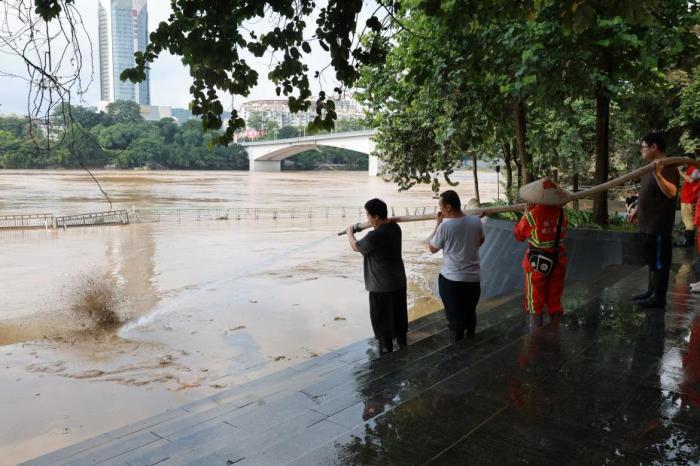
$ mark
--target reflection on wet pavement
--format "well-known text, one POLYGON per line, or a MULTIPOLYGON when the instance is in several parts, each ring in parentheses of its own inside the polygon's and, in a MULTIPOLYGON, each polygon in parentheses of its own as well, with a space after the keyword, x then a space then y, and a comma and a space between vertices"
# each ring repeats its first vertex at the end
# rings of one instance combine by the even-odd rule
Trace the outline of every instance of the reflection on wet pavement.
POLYGON ((552 323, 530 335, 516 295, 481 316, 477 337, 450 347, 441 315, 432 315, 411 323, 408 349, 379 358, 372 342, 364 340, 264 378, 182 407, 180 412, 148 419, 83 445, 79 454, 80 445, 39 460, 134 462, 141 465, 165 462, 212 464, 488 464, 578 464, 650 464, 683 465, 700 463, 700 299, 687 293, 687 282, 695 280, 688 258, 678 257, 668 309, 640 310, 628 300, 645 283, 646 271, 624 266, 610 267, 592 281, 572 283, 564 294, 567 313, 559 324, 552 323))

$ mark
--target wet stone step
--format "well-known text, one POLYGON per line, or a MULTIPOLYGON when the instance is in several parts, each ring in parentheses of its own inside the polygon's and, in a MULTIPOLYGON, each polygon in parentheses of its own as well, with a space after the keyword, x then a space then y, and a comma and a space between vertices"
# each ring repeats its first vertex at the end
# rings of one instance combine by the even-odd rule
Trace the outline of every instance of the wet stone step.
POLYGON ((517 458, 519 464, 544 465, 579 464, 609 464, 605 462, 572 462, 584 445, 587 453, 600 450, 613 452, 612 445, 601 445, 597 436, 593 436, 584 430, 563 424, 555 419, 543 418, 518 408, 509 407, 474 431, 465 436, 446 449, 434 450, 436 454, 426 463, 433 465, 447 465, 458 464, 462 458, 472 458, 477 464, 492 465, 514 464, 513 458, 517 458))
MULTIPOLYGON (((108 461, 122 454, 133 451, 144 446, 159 443, 163 444, 168 442, 167 441, 150 432, 145 431, 123 437, 119 439, 103 444, 79 454, 59 459, 56 464, 68 464, 78 466, 97 464, 108 461)), ((39 464, 51 464, 42 460, 39 464)))
POLYGON ((123 458, 135 464, 152 464, 158 461, 163 461, 167 460, 166 464, 189 464, 193 463, 207 464, 205 459, 216 457, 225 459, 221 464, 253 455, 265 447, 282 441, 312 426, 326 417, 318 413, 306 410, 293 415, 288 412, 286 417, 283 421, 277 422, 273 428, 256 424, 254 432, 249 432, 231 425, 229 420, 211 424, 205 428, 174 437, 174 441, 168 445, 155 448, 150 451, 144 448, 123 458))
MULTIPOLYGON (((336 408, 342 407, 342 403, 338 405, 338 401, 343 401, 347 404, 350 404, 350 408, 345 412, 338 413, 328 419, 332 421, 348 427, 352 427, 363 420, 358 414, 357 419, 353 420, 347 416, 349 412, 357 412, 362 408, 356 395, 358 390, 354 389, 350 390, 346 389, 339 400, 332 400, 336 404, 336 408), (343 396, 347 399, 342 399, 343 396)), ((375 386, 372 395, 368 394, 368 398, 372 397, 375 399, 383 397, 386 398, 390 391, 389 387, 402 383, 396 380, 392 383, 388 383, 388 377, 381 377, 375 380, 376 385, 378 379, 379 386, 375 386)), ((390 361, 391 357, 400 355, 402 353, 395 353, 384 358, 378 361, 382 363, 390 361)), ((445 372, 445 376, 454 373, 455 367, 448 367, 445 372)), ((311 408, 323 412, 324 408, 330 403, 323 403, 317 408, 311 408)), ((526 333, 522 326, 518 326, 520 330, 516 335, 522 335, 526 333)), ((406 368, 406 361, 402 361, 398 367, 406 368)), ((333 414, 333 409, 329 409, 323 414, 333 414)), ((504 342, 500 342, 495 348, 502 348, 504 342)), ((361 415, 366 417, 369 414, 363 411, 361 415)), ((341 380, 347 375, 341 374, 341 380)), ((435 366, 431 362, 431 367, 435 366)), ((425 376, 420 379, 425 380, 425 376)), ((443 354, 443 359, 446 357, 443 354)))
MULTIPOLYGON (((388 445, 384 443, 383 439, 372 434, 369 426, 363 425, 343 434, 296 459, 287 464, 294 466, 323 465, 354 465, 377 466, 410 464, 414 451, 420 449, 420 445, 413 445, 407 449, 399 450, 393 445, 388 445)), ((466 459, 462 458, 453 464, 464 464, 466 459)))
MULTIPOLYGON (((529 334, 519 297, 507 299, 486 310, 480 308, 478 336, 449 347, 443 315, 435 314, 414 325, 410 348, 379 357, 371 340, 364 340, 251 383, 225 390, 215 395, 92 440, 53 454, 59 463, 66 458, 87 464, 100 461, 115 464, 263 464, 282 464, 286 462, 337 457, 362 459, 361 464, 411 464, 451 457, 447 453, 467 437, 499 417, 510 408, 534 403, 537 415, 573 429, 593 433, 611 411, 617 409, 638 390, 657 390, 663 382, 651 377, 658 362, 652 340, 637 336, 637 345, 646 348, 633 354, 639 371, 637 379, 626 376, 630 360, 628 332, 640 332, 640 323, 626 297, 638 288, 642 277, 639 269, 611 268, 605 279, 567 284, 566 300, 568 313, 558 329, 546 325, 536 337, 529 334), (571 407, 567 400, 577 396, 591 405, 593 409, 571 407), (595 388, 590 396, 581 397, 575 390, 587 385, 595 388), (596 360, 596 355, 607 350, 610 356, 596 360), (548 395, 560 391, 561 397, 548 395), (557 410, 562 416, 551 418, 557 410)), ((667 351, 682 350, 683 337, 661 347, 667 351)), ((683 369, 670 364, 667 369, 673 376, 683 369)), ((610 442, 610 446, 624 446, 626 442, 610 442)), ((601 455, 607 451, 608 443, 600 446, 601 455)), ((686 414, 685 423, 695 418, 686 414)))
MULTIPOLYGON (((401 451, 405 453, 408 459, 404 457, 400 460, 395 460, 395 458, 390 458, 395 461, 388 460, 386 455, 382 456, 387 448, 387 438, 381 435, 374 438, 374 441, 368 439, 368 435, 356 436, 352 439, 355 444, 362 441, 364 437, 364 444, 354 450, 363 454, 361 464, 382 464, 399 461, 403 464, 412 464, 411 461, 416 458, 412 453, 410 444, 400 448, 395 448, 391 451, 401 451), (371 446, 381 446, 379 453, 364 447, 371 446)), ((345 464, 353 450, 345 454, 338 453, 342 450, 342 441, 336 440, 332 443, 319 447, 297 461, 297 464, 345 464), (324 456, 323 451, 328 454, 324 456)), ((620 449, 621 442, 617 439, 610 441, 598 441, 601 439, 597 437, 591 442, 586 443, 591 446, 592 453, 591 458, 610 460, 616 463, 617 455, 624 455, 623 450, 620 449)), ((581 425, 577 425, 569 420, 564 422, 560 419, 547 419, 547 424, 552 425, 560 425, 567 428, 569 432, 588 432, 588 423, 592 424, 595 428, 597 422, 602 418, 595 416, 596 410, 593 410, 593 414, 589 414, 583 411, 568 413, 572 420, 582 419, 581 425)), ((610 386, 611 390, 602 391, 599 385, 596 389, 597 393, 607 394, 613 397, 613 400, 604 400, 603 405, 607 403, 606 411, 619 404, 625 396, 629 396, 629 392, 625 388, 625 384, 629 383, 629 379, 622 376, 616 381, 617 387, 612 382, 610 386), (618 387, 619 390, 613 390, 618 387)), ((587 350, 595 340, 593 337, 590 342, 578 331, 582 329, 573 328, 574 340, 567 338, 570 341, 576 341, 579 345, 578 350, 587 350)), ((586 457, 582 457, 579 449, 572 448, 567 450, 575 453, 570 458, 578 464, 594 464, 586 462, 586 457)), ((453 464, 461 462, 457 459, 465 457, 461 455, 451 456, 442 454, 441 458, 448 458, 448 461, 440 464, 453 464)), ((521 396, 515 398, 517 399, 526 400, 530 399, 533 393, 538 393, 532 390, 520 390, 521 396)), ((582 311, 585 313, 591 314, 592 309, 599 309, 601 303, 593 301, 589 301, 589 308, 582 311)), ((580 391, 582 383, 575 380, 566 385, 580 391)), ((628 283, 620 285, 620 289, 630 290, 635 287, 628 283)), ((358 433, 361 430, 366 431, 371 423, 367 423, 357 428, 358 433)), ((536 462, 543 457, 537 455, 530 458, 537 464, 547 464, 536 462)), ((585 374, 585 368, 573 368, 573 372, 581 373, 585 374)), ((576 355, 576 351, 568 351, 564 354, 569 358, 576 355)), ((591 377, 598 378, 605 378, 606 374, 594 373, 591 377)), ((410 437, 415 441, 413 443, 424 445, 419 437, 410 437)), ((546 437, 535 430, 534 434, 534 439, 546 437)), ((405 409, 402 405, 395 409, 397 413, 405 409)), ((571 442, 570 438, 565 438, 561 443, 565 444, 571 442)), ((543 411, 548 412, 546 403, 543 408, 543 411)), ((550 355, 556 355, 556 351, 550 351, 550 355)), ((482 451, 488 451, 485 445, 482 451)), ((386 394, 382 393, 382 397, 387 398, 386 394)), ((497 362, 493 361, 495 366, 499 366, 497 362)), ((575 399, 576 393, 570 395, 575 399)), ((583 379, 583 387, 587 379, 583 379)), ((630 456, 626 457, 630 460, 634 459, 630 456)), ((486 463, 484 464, 498 464, 500 463, 486 463)), ((632 383, 628 388, 635 386, 632 383)), ((566 428, 561 431, 567 432, 566 428)), ((441 416, 434 416, 439 419, 441 416)), ((572 442, 572 447, 576 444, 572 442)), ((441 427, 435 427, 439 430, 441 427)), ((341 420, 338 416, 337 420, 341 420)), ((552 442, 556 442, 556 438, 552 442)), ((523 445, 527 446, 527 442, 523 445)), ((456 384, 461 387, 461 384, 456 384)))
MULTIPOLYGON (((362 400, 358 401, 358 397, 349 392, 345 395, 347 399, 343 400, 347 403, 357 401, 347 408, 329 417, 330 421, 338 423, 350 428, 372 416, 372 413, 368 412, 368 405, 375 405, 375 412, 390 408, 391 400, 396 398, 395 392, 385 383, 380 390, 362 400)), ((467 381, 463 381, 454 375, 455 371, 455 367, 447 367, 444 373, 445 376, 449 375, 450 380, 458 387, 467 387, 471 385, 467 381)), ((494 374, 490 368, 486 368, 482 373, 478 373, 472 377, 476 381, 489 383, 489 374, 494 374)), ((331 408, 324 411, 329 414, 341 405, 330 403, 321 404, 324 408, 315 408, 323 410, 327 406, 331 408)), ((488 396, 493 397, 495 391, 488 386, 484 391, 488 396)), ((502 401, 506 399, 505 394, 500 394, 495 399, 502 401)), ((517 351, 508 355, 508 359, 517 361, 518 357, 512 358, 517 351)), ((561 364, 557 364, 554 368, 548 375, 554 374, 561 364)), ((505 385, 501 381, 497 381, 496 385, 500 387, 505 385)), ((499 367, 504 367, 496 361, 495 365, 499 367)), ((397 410, 405 409, 402 404, 397 410)), ((425 380, 425 377, 420 377, 421 380, 425 380)), ((503 345, 498 345, 501 349, 503 345)), ((488 361, 492 363, 495 361, 488 361)))
MULTIPOLYGON (((410 346, 407 350, 394 352, 382 358, 363 363, 355 367, 353 379, 342 373, 334 374, 325 380, 301 390, 305 393, 313 397, 332 401, 334 393, 340 392, 341 396, 346 396, 348 392, 355 388, 360 389, 365 384, 378 384, 382 386, 387 384, 386 380, 393 379, 395 375, 410 374, 412 366, 434 366, 435 361, 424 362, 422 358, 430 358, 432 354, 437 353, 449 347, 446 331, 439 333, 410 346), (351 388, 346 388, 349 384, 351 388)), ((477 341, 486 342, 490 333, 491 328, 486 328, 477 341)), ((451 356, 447 354, 439 354, 437 359, 442 360, 451 356)), ((403 382, 403 378, 389 383, 394 384, 403 382)), ((493 331, 493 335, 500 335, 501 331, 493 331)), ((521 334, 527 330, 523 328, 521 334)))
MULTIPOLYGON (((449 345, 443 323, 443 331, 422 340, 411 346, 405 351, 398 351, 377 360, 377 354, 370 356, 371 360, 367 362, 360 362, 360 366, 354 365, 351 370, 339 369, 329 373, 320 381, 301 390, 305 394, 313 398, 328 398, 328 390, 333 390, 337 387, 349 384, 355 385, 355 383, 362 379, 362 371, 372 374, 373 378, 380 378, 385 373, 389 373, 416 364, 420 364, 421 358, 434 352, 445 348, 449 345)), ((341 392, 348 391, 340 387, 341 392)))
MULTIPOLYGON (((391 390, 385 389, 374 396, 368 397, 362 402, 356 403, 349 408, 344 412, 340 412, 335 415, 330 417, 329 420, 343 424, 350 427, 358 422, 362 418, 367 416, 367 405, 377 404, 374 409, 381 411, 389 405, 387 401, 397 397, 391 394, 391 390)), ((486 387, 483 391, 487 397, 495 398, 495 401, 502 401, 506 400, 506 393, 501 393, 497 396, 493 397, 494 391, 488 385, 489 373, 493 373, 493 369, 485 364, 483 373, 476 372, 473 376, 473 381, 478 381, 476 386, 468 380, 459 380, 459 377, 454 375, 450 377, 450 383, 441 383, 436 387, 431 388, 430 390, 437 390, 437 387, 442 387, 452 385, 454 390, 464 390, 464 387, 474 386, 478 390, 478 384, 483 384, 486 380, 486 387)), ((314 459, 312 463, 325 463, 321 459, 323 455, 320 450, 328 451, 328 455, 338 457, 337 448, 326 445, 313 453, 308 455, 297 461, 297 464, 304 464, 304 461, 314 459)), ((564 362, 560 359, 554 359, 554 364, 550 369, 539 376, 536 373, 531 379, 537 380, 555 375, 564 362)), ((568 358, 580 351, 586 350, 587 343, 582 340, 576 351, 565 352, 568 358)), ((517 351, 511 351, 508 355, 502 354, 504 360, 518 361, 517 351)), ((377 464, 391 461, 381 454, 376 454, 377 464)), ((499 363, 497 358, 488 362, 490 366, 503 367, 503 363, 499 363)), ((455 368, 448 366, 442 374, 455 374, 455 368)), ((589 305, 598 307, 599 303, 595 300, 589 301, 589 305)), ((520 389, 521 395, 531 393, 525 388, 520 389)), ((403 404, 394 410, 398 412, 406 409, 403 404)), ((499 380, 496 386, 501 387, 508 386, 499 380)), ((386 438, 382 437, 381 445, 386 448, 386 438)), ((503 349, 503 341, 494 347, 503 349)), ((517 338, 519 332, 522 336, 526 333, 516 331, 514 336, 517 338)), ((425 376, 415 377, 421 380, 425 380, 425 376)), ((519 324, 515 323, 515 328, 522 328, 519 324)), ((462 370, 459 374, 467 374, 467 371, 462 370)), ((365 464, 375 464, 371 460, 365 464)), ((459 351, 462 348, 453 348, 451 349, 459 351)), ((425 387, 418 389, 419 394, 425 387)), ((474 356, 473 352, 465 353, 474 356)), ((424 445, 419 440, 417 444, 424 445)), ((402 461, 408 464, 404 457, 402 461)), ((407 436, 416 440, 415 437, 407 436)), ((441 389, 445 392, 445 387, 441 389)), ((405 447, 410 449, 410 445, 405 447)), ((333 464, 329 459, 329 464, 333 464)), ((403 449, 405 452, 410 450, 403 449)), ((435 416, 440 419, 440 416, 435 416)), ((448 359, 446 363, 449 364, 448 359)))

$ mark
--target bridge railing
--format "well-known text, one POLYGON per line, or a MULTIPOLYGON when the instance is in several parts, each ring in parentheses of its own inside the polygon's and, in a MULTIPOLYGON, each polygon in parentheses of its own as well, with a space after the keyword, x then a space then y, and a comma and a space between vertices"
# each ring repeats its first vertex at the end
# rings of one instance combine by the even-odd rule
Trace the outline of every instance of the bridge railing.
POLYGON ((361 136, 370 136, 375 134, 376 130, 372 128, 362 128, 364 129, 339 132, 332 131, 329 133, 305 134, 287 138, 279 138, 275 135, 269 138, 248 140, 244 138, 239 139, 239 144, 246 146, 250 146, 270 144, 290 143, 339 138, 361 136))

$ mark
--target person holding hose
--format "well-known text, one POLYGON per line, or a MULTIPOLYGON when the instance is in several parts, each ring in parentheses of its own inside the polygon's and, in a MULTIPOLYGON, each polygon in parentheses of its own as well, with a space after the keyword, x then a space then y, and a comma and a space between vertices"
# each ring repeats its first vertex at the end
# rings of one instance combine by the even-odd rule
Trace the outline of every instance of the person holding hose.
POLYGON ((525 185, 520 190, 520 197, 527 202, 527 210, 513 230, 517 241, 527 241, 528 248, 522 263, 525 275, 525 309, 529 317, 529 324, 532 331, 543 325, 543 310, 546 305, 550 320, 558 321, 563 313, 561 299, 563 292, 567 263, 564 246, 568 222, 563 206, 569 199, 568 193, 547 177, 525 185))
POLYGON ((663 167, 661 163, 667 158, 665 137, 659 133, 650 133, 641 139, 640 149, 642 157, 646 162, 655 163, 655 169, 641 177, 637 209, 630 216, 637 220, 643 241, 644 258, 649 270, 648 287, 646 291, 632 297, 633 302, 644 308, 661 308, 665 306, 672 258, 672 232, 675 219, 677 188, 680 173, 672 166, 663 167))
POLYGON ((439 210, 435 229, 427 241, 431 254, 443 250, 443 265, 438 279, 439 293, 443 303, 448 324, 450 344, 454 343, 475 334, 477 320, 476 309, 481 294, 479 249, 485 240, 481 219, 474 215, 465 215, 462 211, 460 198, 454 190, 448 190, 439 195, 439 210))
POLYGON ((369 294, 370 319, 375 336, 378 341, 380 354, 392 352, 394 338, 400 348, 407 346, 407 284, 404 264, 402 258, 402 231, 398 224, 389 220, 387 206, 381 199, 371 199, 364 204, 367 218, 373 229, 358 241, 355 237, 356 225, 349 226, 346 231, 351 249, 363 255, 364 275, 365 286, 369 294))

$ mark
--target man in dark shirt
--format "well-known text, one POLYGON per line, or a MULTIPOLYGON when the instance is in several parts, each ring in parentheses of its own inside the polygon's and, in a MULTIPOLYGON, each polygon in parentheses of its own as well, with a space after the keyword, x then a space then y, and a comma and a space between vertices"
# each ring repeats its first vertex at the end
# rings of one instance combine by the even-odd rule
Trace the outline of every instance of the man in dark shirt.
POLYGON ((393 341, 395 337, 400 348, 407 345, 406 337, 408 320, 407 315, 406 276, 401 253, 402 233, 398 224, 389 220, 386 203, 378 199, 371 199, 365 205, 367 218, 373 229, 358 241, 354 235, 354 226, 349 226, 346 231, 352 250, 362 253, 364 260, 364 279, 366 289, 369 293, 370 317, 374 333, 379 343, 380 353, 393 352, 393 341))
POLYGON ((643 138, 641 142, 641 154, 645 161, 657 163, 656 167, 654 171, 644 175, 641 180, 636 212, 632 216, 637 218, 640 232, 643 236, 645 256, 645 260, 649 268, 649 280, 647 292, 632 297, 634 302, 645 308, 664 307, 666 303, 666 294, 668 286, 672 247, 672 231, 675 219, 677 187, 679 179, 679 174, 676 168, 670 166, 664 169, 658 163, 667 157, 665 152, 666 144, 663 135, 656 133, 651 133, 643 138))

